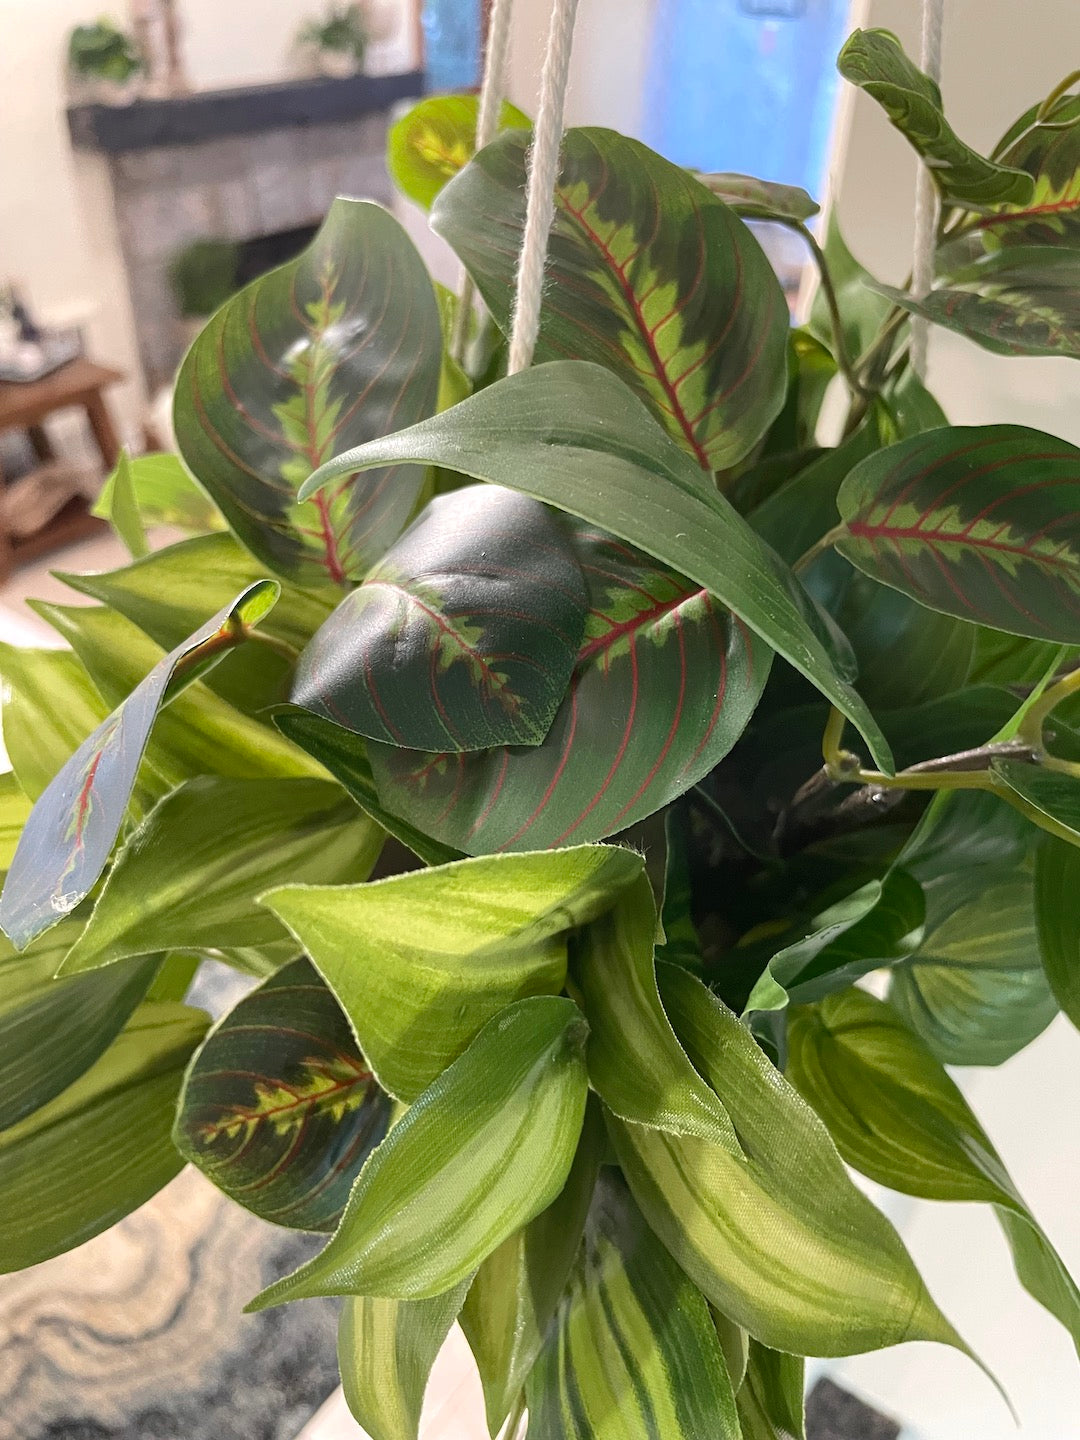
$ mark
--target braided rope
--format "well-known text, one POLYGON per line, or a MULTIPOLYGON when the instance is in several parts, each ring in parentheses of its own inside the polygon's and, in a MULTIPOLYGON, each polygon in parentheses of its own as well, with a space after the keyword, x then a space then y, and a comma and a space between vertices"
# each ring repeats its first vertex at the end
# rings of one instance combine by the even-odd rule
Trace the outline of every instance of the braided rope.
MULTIPOLYGON (((939 200, 930 169, 924 163, 920 163, 916 182, 912 277, 912 294, 921 299, 929 293, 933 281, 934 255, 939 209, 939 200)), ((922 0, 922 28, 920 62, 923 70, 936 82, 940 81, 943 43, 944 0, 922 0)), ((925 378, 927 358, 928 322, 919 316, 912 320, 910 357, 913 370, 920 379, 925 378)))

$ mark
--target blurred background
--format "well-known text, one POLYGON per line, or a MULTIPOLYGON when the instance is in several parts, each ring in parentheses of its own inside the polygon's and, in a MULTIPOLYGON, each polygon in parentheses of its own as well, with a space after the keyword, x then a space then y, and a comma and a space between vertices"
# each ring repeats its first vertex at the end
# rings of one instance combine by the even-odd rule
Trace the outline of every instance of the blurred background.
MULTIPOLYGON (((383 159, 387 126, 417 95, 477 88, 482 64, 485 0, 113 0, 105 15, 89 0, 0 0, 0 638, 33 645, 59 642, 23 605, 24 596, 58 594, 48 568, 104 569, 124 559, 89 508, 122 443, 134 453, 169 446, 170 379, 194 331, 234 289, 303 248, 337 192, 385 201, 410 229, 440 279, 455 285, 459 271, 418 213, 392 194, 383 159)), ((295 1240, 270 1242, 189 1172, 113 1234, 0 1286, 0 1440, 170 1437, 267 1440, 355 1435, 334 1407, 310 1419, 333 1386, 333 1314, 307 1304, 290 1331, 277 1313, 241 1321, 239 1306, 275 1270, 296 1264, 295 1240)), ((918 55, 918 0, 580 0, 567 123, 608 125, 645 140, 675 162, 704 170, 736 170, 803 187, 839 219, 851 250, 879 279, 900 284, 910 266, 915 168, 910 151, 871 102, 837 82, 834 57, 852 24, 887 26, 918 55)), ((831 1367, 829 1375, 893 1417, 884 1427, 818 1433, 951 1440, 1071 1440, 1080 1435, 1080 1387, 1065 1335, 1016 1286, 992 1218, 969 1208, 892 1202, 892 1212, 943 1307, 1004 1381, 1024 1420, 1019 1432, 986 1381, 959 1356, 915 1346, 831 1367)), ((966 1071, 963 1083, 1024 1192, 1068 1262, 1080 1270, 1079 1045, 1060 1020, 1029 1050, 997 1071, 966 1071)), ((973 145, 989 148, 1016 116, 1080 63, 1080 5, 1062 0, 947 0, 943 89, 951 123, 973 145)), ((1069 359, 1003 359, 940 331, 930 341, 929 382, 955 424, 1010 419, 1080 442, 1076 367, 1069 359)), ((515 0, 508 96, 533 114, 548 0, 515 0)), ((426 1432, 430 1440, 462 1440, 480 1431, 462 1421, 460 1354, 441 1363, 426 1432)), ((763 236, 795 307, 804 293, 804 257, 794 240, 763 236)))

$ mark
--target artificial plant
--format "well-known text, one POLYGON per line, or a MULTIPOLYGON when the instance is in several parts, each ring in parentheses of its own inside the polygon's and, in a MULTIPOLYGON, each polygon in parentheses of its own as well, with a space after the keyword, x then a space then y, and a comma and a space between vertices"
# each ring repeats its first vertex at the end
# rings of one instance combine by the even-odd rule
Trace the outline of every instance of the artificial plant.
POLYGON ((981 157, 950 130, 938 91, 885 32, 855 32, 839 60, 932 165, 942 204, 935 287, 921 298, 879 285, 856 264, 834 224, 822 243, 808 233, 809 197, 740 176, 697 177, 604 128, 565 134, 536 364, 502 375, 529 134, 511 127, 469 161, 475 100, 427 100, 393 138, 391 170, 463 260, 486 305, 484 320, 460 326, 399 225, 378 205, 340 199, 308 252, 229 299, 193 345, 176 383, 177 460, 124 462, 107 501, 137 560, 114 573, 64 577, 96 606, 38 605, 71 650, 0 651, 6 694, 0 985, 0 1257, 13 1270, 74 1246, 133 1209, 189 1161, 260 1218, 329 1236, 317 1257, 251 1303, 342 1295, 340 1362, 348 1403, 373 1440, 414 1440, 428 1369, 455 1319, 477 1357, 491 1432, 527 1413, 529 1439, 759 1440, 802 1433, 802 1356, 839 1356, 920 1338, 964 1348, 893 1229, 843 1163, 905 1194, 989 1203, 1002 1222, 1021 1282, 1080 1343, 1080 1294, 945 1066, 1004 1061, 1063 1011, 1080 1025, 1080 450, 1017 424, 953 428, 908 363, 912 311, 1006 353, 1080 355, 1080 98, 1062 86, 981 157), (808 325, 791 328, 782 292, 743 216, 771 218, 808 234, 823 284, 808 325), (216 1026, 182 1002, 194 969, 211 956, 259 982, 216 1026), (198 517, 191 476, 227 523, 148 554, 142 508, 198 517), (820 440, 822 400, 837 387, 847 399, 839 443, 820 440))

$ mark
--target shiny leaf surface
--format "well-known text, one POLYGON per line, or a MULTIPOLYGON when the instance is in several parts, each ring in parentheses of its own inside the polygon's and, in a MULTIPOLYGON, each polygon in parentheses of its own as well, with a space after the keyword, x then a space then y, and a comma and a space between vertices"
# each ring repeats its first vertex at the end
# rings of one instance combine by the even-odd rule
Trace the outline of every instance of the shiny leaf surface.
MULTIPOLYGON (((644 399, 680 446, 707 470, 730 466, 745 455, 780 410, 786 386, 787 307, 778 282, 756 240, 731 211, 692 176, 638 143, 607 129, 569 129, 565 134, 536 360, 571 359, 592 361, 612 369, 644 399)), ((431 222, 462 258, 499 325, 507 329, 515 265, 524 224, 524 180, 529 137, 516 131, 489 145, 441 194, 431 222)))
POLYGON ((587 1027, 578 1008, 566 997, 544 996, 518 1001, 488 1023, 468 1048, 406 1112, 362 1170, 336 1234, 318 1257, 259 1295, 249 1309, 312 1295, 353 1294, 419 1299, 443 1293, 474 1273, 489 1253, 557 1198, 567 1179, 581 1130, 587 1092, 583 1050, 587 1027))
POLYGON ((282 577, 310 586, 359 580, 403 529, 420 493, 423 472, 414 467, 385 470, 359 480, 349 476, 310 503, 297 504, 297 488, 320 464, 343 449, 421 419, 435 408, 441 353, 440 323, 434 293, 424 266, 399 223, 371 202, 337 199, 311 246, 299 257, 252 282, 218 310, 189 351, 176 382, 174 428, 183 460, 221 509, 240 541, 282 577))
POLYGON ((356 1045, 340 1007, 309 961, 302 957, 283 967, 237 1004, 210 1033, 192 1060, 179 1101, 174 1138, 183 1157, 198 1166, 219 1189, 266 1221, 299 1229, 330 1232, 336 1227, 360 1167, 387 1132, 392 1102, 379 1088, 356 1045))

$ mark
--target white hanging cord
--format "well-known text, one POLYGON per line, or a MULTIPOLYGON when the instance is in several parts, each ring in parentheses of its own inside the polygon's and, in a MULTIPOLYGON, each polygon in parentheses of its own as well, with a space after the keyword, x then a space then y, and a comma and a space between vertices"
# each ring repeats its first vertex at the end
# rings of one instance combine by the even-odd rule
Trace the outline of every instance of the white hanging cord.
POLYGON ((557 181, 572 40, 578 0, 553 0, 547 50, 542 72, 538 114, 529 158, 525 226, 518 264, 507 374, 513 374, 529 367, 537 341, 547 249, 555 211, 555 186, 557 181))
MULTIPOLYGON (((939 209, 939 199, 930 169, 926 164, 920 162, 916 183, 912 278, 912 292, 919 300, 929 293, 933 280, 934 256, 939 209)), ((921 68, 937 83, 941 79, 943 39, 944 0, 922 0, 921 68)), ((920 379, 925 379, 927 358, 928 321, 916 316, 912 321, 910 359, 913 370, 920 379)))
MULTIPOLYGON (((481 150, 494 139, 498 129, 505 84, 513 0, 494 0, 490 11, 485 46, 485 63, 478 109, 475 150, 481 150)), ((449 346, 451 357, 461 365, 463 361, 468 339, 469 324, 473 314, 475 295, 475 287, 470 275, 464 273, 449 346)))

